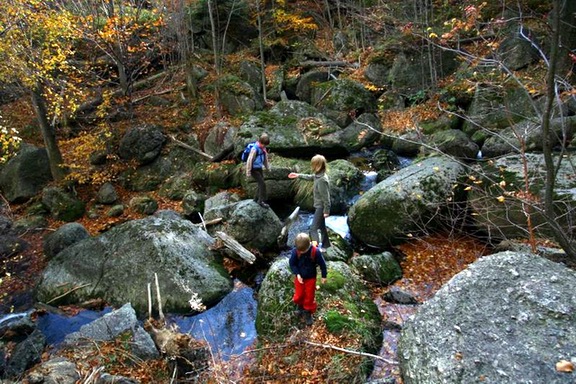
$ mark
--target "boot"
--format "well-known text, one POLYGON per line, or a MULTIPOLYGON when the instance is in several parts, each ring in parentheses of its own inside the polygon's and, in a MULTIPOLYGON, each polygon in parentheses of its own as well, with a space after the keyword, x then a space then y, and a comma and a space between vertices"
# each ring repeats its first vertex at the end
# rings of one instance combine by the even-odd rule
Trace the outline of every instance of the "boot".
POLYGON ((298 317, 300 317, 304 315, 305 311, 301 306, 297 305, 296 304, 296 308, 295 312, 298 317))
POLYGON ((310 311, 306 311, 305 310, 304 315, 305 322, 307 326, 311 326, 313 323, 313 316, 311 312, 310 311))

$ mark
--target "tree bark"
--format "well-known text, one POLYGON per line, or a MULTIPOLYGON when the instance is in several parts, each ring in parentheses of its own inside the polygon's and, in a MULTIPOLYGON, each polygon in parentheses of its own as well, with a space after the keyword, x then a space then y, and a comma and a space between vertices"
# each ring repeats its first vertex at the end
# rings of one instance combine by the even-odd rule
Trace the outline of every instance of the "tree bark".
POLYGON ((57 181, 63 180, 66 174, 63 164, 63 158, 57 142, 55 127, 49 123, 46 102, 42 93, 42 86, 38 85, 35 90, 31 90, 31 96, 34 109, 40 128, 45 146, 47 151, 51 173, 54 180, 57 181))
POLYGON ((256 261, 256 257, 253 253, 249 251, 233 238, 221 231, 217 231, 216 234, 218 238, 222 240, 223 244, 229 249, 234 252, 234 254, 250 264, 252 264, 256 261))
MULTIPOLYGON (((542 118, 543 146, 543 153, 546 169, 546 175, 544 201, 544 209, 547 220, 553 228, 556 226, 556 216, 554 200, 554 192, 556 173, 556 168, 552 155, 551 134, 550 123, 553 105, 556 93, 556 78, 559 61, 559 47, 561 39, 561 23, 560 10, 567 7, 562 7, 562 3, 567 3, 563 0, 555 0, 553 19, 554 22, 547 78, 547 101, 542 118)), ((570 241, 564 230, 554 230, 555 239, 571 259, 576 259, 576 251, 575 247, 570 241)), ((572 0, 568 0, 569 3, 576 3, 572 0)))

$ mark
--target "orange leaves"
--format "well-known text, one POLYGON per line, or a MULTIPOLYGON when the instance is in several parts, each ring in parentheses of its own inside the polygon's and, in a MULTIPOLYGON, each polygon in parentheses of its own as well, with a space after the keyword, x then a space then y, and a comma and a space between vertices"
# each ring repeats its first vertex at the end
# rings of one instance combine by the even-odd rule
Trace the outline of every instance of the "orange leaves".
POLYGON ((445 283, 452 277, 478 258, 486 254, 487 250, 484 245, 472 238, 459 238, 439 236, 424 237, 409 243, 402 244, 397 248, 406 256, 401 263, 403 271, 403 278, 396 284, 407 288, 419 296, 419 300, 423 301, 429 298, 445 283))
POLYGON ((574 371, 574 366, 572 362, 565 360, 560 360, 560 361, 556 363, 556 371, 561 372, 570 373, 574 371))

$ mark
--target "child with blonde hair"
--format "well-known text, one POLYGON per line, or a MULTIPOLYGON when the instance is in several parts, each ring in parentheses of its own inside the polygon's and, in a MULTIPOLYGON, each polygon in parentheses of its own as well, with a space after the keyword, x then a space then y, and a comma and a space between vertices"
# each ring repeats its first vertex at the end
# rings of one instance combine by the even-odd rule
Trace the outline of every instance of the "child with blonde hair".
POLYGON ((315 297, 317 274, 317 265, 321 269, 322 284, 326 283, 327 273, 327 267, 321 251, 316 246, 312 245, 309 235, 305 233, 299 233, 295 239, 295 246, 292 251, 290 256, 289 263, 292 273, 295 275, 294 282, 295 289, 293 298, 293 302, 296 304, 299 316, 303 314, 307 325, 313 324, 313 315, 317 308, 315 297))
POLYGON ((314 215, 310 229, 310 235, 312 239, 316 244, 320 244, 323 252, 331 245, 327 232, 325 219, 330 215, 331 204, 329 179, 326 173, 327 169, 327 162, 324 156, 320 155, 315 155, 311 160, 312 175, 295 173, 293 172, 287 176, 292 179, 299 178, 307 180, 313 180, 313 205, 315 209, 314 215))

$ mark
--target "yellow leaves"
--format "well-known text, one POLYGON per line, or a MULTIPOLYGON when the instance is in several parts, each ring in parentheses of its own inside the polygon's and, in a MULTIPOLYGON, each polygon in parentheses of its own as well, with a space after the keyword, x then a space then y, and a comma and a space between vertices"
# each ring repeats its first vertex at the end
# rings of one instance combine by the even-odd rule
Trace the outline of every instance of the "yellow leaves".
POLYGON ((283 9, 279 9, 274 12, 273 16, 275 20, 275 22, 281 25, 280 30, 282 31, 305 32, 314 31, 318 29, 318 27, 314 21, 312 17, 303 17, 299 14, 295 13, 288 13, 283 9))
POLYGON ((505 197, 501 195, 496 198, 498 202, 503 203, 505 201, 505 197))

